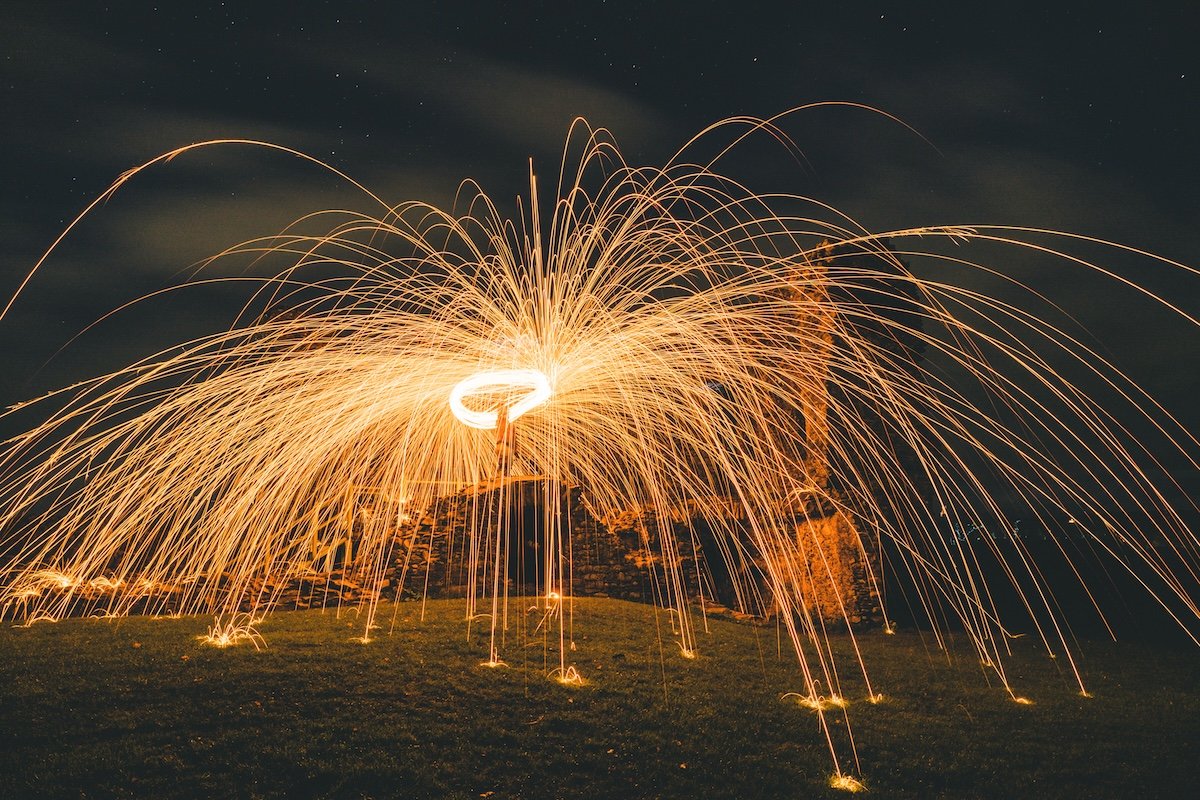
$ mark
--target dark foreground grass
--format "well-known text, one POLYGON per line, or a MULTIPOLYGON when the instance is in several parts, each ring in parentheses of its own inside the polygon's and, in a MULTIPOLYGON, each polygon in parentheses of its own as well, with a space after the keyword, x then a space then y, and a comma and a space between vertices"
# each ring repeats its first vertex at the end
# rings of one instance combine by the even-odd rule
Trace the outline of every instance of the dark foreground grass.
MULTIPOLYGON (((261 653, 246 645, 221 651, 198 643, 207 619, 72 620, 0 631, 0 797, 443 797, 470 798, 845 797, 827 786, 832 763, 812 712, 779 697, 801 687, 797 668, 774 630, 712 620, 698 660, 683 660, 665 632, 670 620, 649 606, 590 599, 577 606, 575 661, 588 683, 572 689, 546 679, 543 641, 510 632, 506 670, 478 667, 486 649, 481 627, 468 637, 459 602, 431 602, 421 623, 419 603, 383 607, 384 630, 366 646, 351 640, 362 631, 353 613, 281 612, 259 626, 269 645, 261 653), (394 611, 399 623, 391 636, 385 630, 394 611)), ((860 641, 883 704, 869 705, 861 679, 843 676, 863 777, 874 797, 1196 797, 1192 771, 1200 756, 1200 652, 1172 648, 1085 642, 1082 652, 1094 699, 1080 698, 1067 676, 1028 639, 1017 639, 1010 673, 1033 706, 1016 705, 986 677, 966 646, 952 647, 950 661, 918 633, 868 634, 860 641)), ((845 657, 852 646, 844 635, 833 645, 845 657)))

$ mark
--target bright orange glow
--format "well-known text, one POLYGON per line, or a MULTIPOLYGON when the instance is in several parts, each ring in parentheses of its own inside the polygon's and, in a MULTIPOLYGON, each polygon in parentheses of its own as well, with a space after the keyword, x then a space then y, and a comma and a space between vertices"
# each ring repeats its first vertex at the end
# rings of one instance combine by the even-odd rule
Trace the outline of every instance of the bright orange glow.
POLYGON ((830 778, 830 787, 848 792, 855 793, 866 791, 866 787, 862 782, 851 776, 844 774, 837 774, 830 778))
POLYGON ((568 667, 556 669, 552 672, 550 677, 559 683, 568 686, 575 687, 584 685, 585 681, 575 666, 566 666, 568 667))
POLYGON ((793 692, 784 694, 781 699, 792 699, 800 705, 816 712, 824 712, 834 708, 844 708, 849 705, 848 701, 838 694, 834 694, 827 696, 804 696, 793 692))
POLYGON ((254 626, 262 621, 245 614, 235 614, 230 615, 224 622, 219 615, 214 621, 207 634, 196 638, 206 644, 223 649, 246 642, 250 642, 256 650, 260 650, 266 644, 254 626))

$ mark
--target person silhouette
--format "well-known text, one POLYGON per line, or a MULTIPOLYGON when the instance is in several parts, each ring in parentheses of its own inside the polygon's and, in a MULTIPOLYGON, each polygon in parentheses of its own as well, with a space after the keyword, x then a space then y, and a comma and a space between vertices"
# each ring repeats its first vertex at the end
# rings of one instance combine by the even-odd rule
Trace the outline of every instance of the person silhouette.
POLYGON ((501 405, 498 411, 496 428, 495 451, 498 475, 502 477, 507 476, 511 468, 515 451, 515 426, 509 419, 509 409, 507 405, 501 405))

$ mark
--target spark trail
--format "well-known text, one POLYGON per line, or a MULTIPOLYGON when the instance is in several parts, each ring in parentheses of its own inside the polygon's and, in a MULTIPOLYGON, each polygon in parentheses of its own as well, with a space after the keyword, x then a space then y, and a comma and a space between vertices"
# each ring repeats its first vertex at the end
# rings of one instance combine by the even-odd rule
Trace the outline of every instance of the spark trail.
MULTIPOLYGON (((678 565, 692 543, 669 533, 680 508, 709 522, 742 598, 758 593, 776 610, 795 651, 802 697, 817 713, 841 778, 858 769, 852 742, 836 741, 827 717, 847 713, 824 617, 804 591, 814 562, 833 574, 837 555, 797 539, 797 509, 817 502, 854 518, 859 550, 888 554, 869 575, 882 593, 883 568, 907 575, 933 620, 955 619, 1015 700, 1003 667, 1009 634, 993 593, 1002 586, 1017 593, 1046 649, 1065 656, 1084 692, 1054 585, 1008 521, 998 498, 1018 499, 1054 538, 1055 521, 1070 514, 1090 544, 1126 566, 1186 628, 1196 622, 1197 547, 1159 462, 1168 456, 1197 466, 1197 440, 1140 388, 1077 336, 1030 310, 1045 304, 1029 289, 1030 307, 973 290, 971 277, 997 271, 962 255, 973 243, 990 242, 1041 253, 1090 281, 1124 281, 1104 267, 1068 255, 1073 245, 1111 245, 1048 231, 990 226, 927 227, 872 234, 810 197, 756 194, 718 171, 719 159, 692 164, 692 142, 663 168, 627 166, 608 134, 579 122, 569 135, 552 211, 544 224, 534 176, 524 216, 510 221, 474 183, 465 183, 466 213, 412 201, 370 213, 333 212, 302 221, 336 220, 315 236, 300 225, 231 247, 204 268, 251 255, 269 272, 237 326, 51 395, 43 422, 6 442, 0 461, 0 532, 8 562, 0 565, 3 614, 27 621, 92 610, 215 614, 226 620, 257 620, 279 603, 278 579, 313 569, 314 541, 344 519, 359 527, 354 567, 368 590, 365 642, 398 552, 397 530, 466 490, 531 475, 551 493, 579 486, 602 520, 636 508, 662 523, 655 577, 684 657, 696 654, 696 599, 678 565), (915 257, 952 266, 965 277, 954 283, 919 277, 906 263, 915 257), (518 429, 498 466, 496 429, 518 429), (386 513, 360 515, 362 494, 370 489, 386 513), (818 420, 813 398, 820 399, 822 460, 809 452, 818 420), (971 526, 992 532, 979 540, 956 535, 971 526), (1141 430, 1157 432, 1157 450, 1142 444, 1141 430)), ((490 665, 503 665, 501 622, 511 601, 502 573, 509 539, 502 511, 485 509, 460 533, 472 580, 466 615, 491 621, 490 665)), ((551 518, 545 527, 537 592, 560 680, 582 680, 573 662, 571 534, 551 518)), ((743 119, 712 126, 700 140, 734 131, 732 148, 754 132, 785 139, 775 122, 743 119)), ((208 142, 176 150, 122 176, 97 204, 144 170, 203 147, 261 143, 208 142)), ((224 638, 262 641, 249 624, 224 638)), ((1161 313, 1187 315, 1162 299, 1161 313)))

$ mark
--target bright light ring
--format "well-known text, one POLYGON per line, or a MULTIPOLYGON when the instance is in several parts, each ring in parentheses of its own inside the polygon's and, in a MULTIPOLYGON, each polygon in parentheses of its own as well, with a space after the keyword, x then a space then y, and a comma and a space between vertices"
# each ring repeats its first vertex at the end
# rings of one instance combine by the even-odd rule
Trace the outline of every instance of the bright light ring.
POLYGON ((470 427, 485 430, 496 429, 498 422, 499 410, 476 411, 468 409, 463 402, 465 397, 481 393, 493 393, 505 389, 530 389, 529 393, 508 408, 508 419, 510 423, 524 414, 545 403, 553 394, 548 378, 538 369, 515 369, 483 372, 477 373, 459 382, 452 390, 449 397, 450 406, 455 416, 464 424, 470 427))

